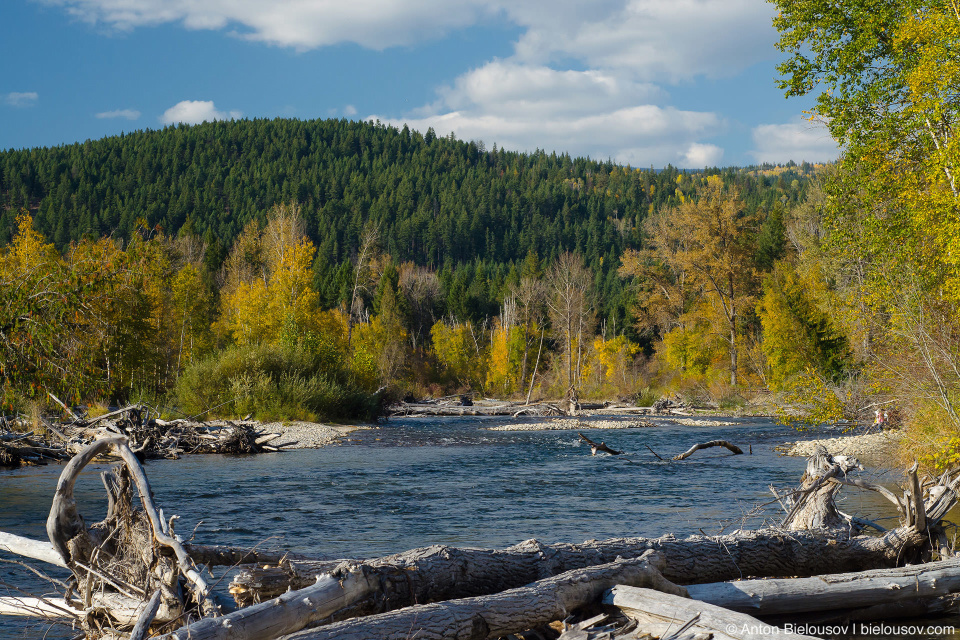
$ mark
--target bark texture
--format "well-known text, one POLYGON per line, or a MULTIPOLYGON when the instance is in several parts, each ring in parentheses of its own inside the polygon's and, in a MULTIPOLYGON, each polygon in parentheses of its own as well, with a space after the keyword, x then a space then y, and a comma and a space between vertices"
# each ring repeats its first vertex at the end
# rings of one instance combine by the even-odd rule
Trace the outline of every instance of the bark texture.
MULTIPOLYGON (((638 558, 651 548, 662 554, 666 562, 664 577, 677 584, 719 582, 749 577, 802 576, 896 566, 906 553, 928 541, 925 535, 908 529, 892 530, 881 537, 859 536, 852 538, 833 537, 811 532, 790 532, 768 529, 717 536, 692 536, 682 539, 669 535, 658 538, 621 538, 577 544, 545 544, 533 539, 503 550, 461 548, 436 545, 359 563, 346 562, 334 571, 338 573, 361 567, 384 585, 381 605, 388 610, 416 604, 488 594, 517 587, 570 570, 608 563, 620 558, 638 558)), ((273 598, 291 589, 299 589, 314 583, 320 575, 331 571, 330 563, 294 561, 265 569, 251 567, 235 577, 230 590, 240 606, 273 598)))
POLYGON ((679 596, 685 595, 685 590, 666 581, 658 571, 663 565, 662 557, 648 551, 642 558, 575 570, 522 587, 490 595, 411 607, 389 613, 351 620, 295 634, 289 640, 357 640, 373 638, 384 640, 405 640, 412 637, 424 640, 477 640, 502 637, 565 618, 576 609, 599 601, 604 591, 618 584, 628 584, 647 587, 679 596))
POLYGON ((790 614, 841 609, 852 609, 913 601, 919 598, 934 598, 960 592, 960 558, 906 567, 827 575, 807 578, 750 580, 689 586, 689 591, 692 598, 737 611, 760 615, 790 614))

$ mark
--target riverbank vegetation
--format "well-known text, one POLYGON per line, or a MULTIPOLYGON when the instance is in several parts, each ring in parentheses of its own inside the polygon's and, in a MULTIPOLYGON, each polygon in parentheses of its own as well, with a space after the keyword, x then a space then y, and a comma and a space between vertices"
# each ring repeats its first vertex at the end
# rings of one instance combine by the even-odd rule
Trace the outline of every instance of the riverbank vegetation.
POLYGON ((276 121, 216 123, 143 132, 78 145, 0 153, 3 208, 0 239, 8 240, 3 266, 7 359, 3 371, 5 409, 45 400, 48 390, 72 402, 156 400, 192 415, 207 410, 226 415, 323 418, 371 417, 389 395, 435 396, 471 391, 490 396, 562 395, 574 385, 582 397, 659 397, 661 380, 649 363, 661 337, 634 325, 635 279, 621 269, 623 258, 647 245, 647 218, 665 208, 695 203, 709 180, 740 195, 736 204, 762 226, 802 199, 815 168, 808 165, 692 173, 635 169, 552 154, 518 154, 374 123, 276 121))

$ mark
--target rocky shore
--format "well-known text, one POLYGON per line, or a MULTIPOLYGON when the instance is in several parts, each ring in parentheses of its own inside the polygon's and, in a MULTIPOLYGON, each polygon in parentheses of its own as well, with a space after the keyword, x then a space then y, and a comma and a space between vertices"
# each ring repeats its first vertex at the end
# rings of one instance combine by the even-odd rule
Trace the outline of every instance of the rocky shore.
POLYGON ((778 448, 787 455, 807 457, 812 454, 817 445, 823 444, 830 454, 850 455, 874 461, 880 459, 888 459, 892 456, 897 444, 902 438, 902 432, 895 430, 890 430, 860 435, 842 436, 830 438, 800 441, 786 444, 778 448))
POLYGON ((263 424, 261 429, 273 433, 282 433, 281 437, 274 441, 279 444, 292 443, 289 448, 319 448, 336 442, 344 436, 356 430, 369 428, 371 427, 348 425, 329 425, 310 422, 297 421, 288 423, 275 422, 263 424))

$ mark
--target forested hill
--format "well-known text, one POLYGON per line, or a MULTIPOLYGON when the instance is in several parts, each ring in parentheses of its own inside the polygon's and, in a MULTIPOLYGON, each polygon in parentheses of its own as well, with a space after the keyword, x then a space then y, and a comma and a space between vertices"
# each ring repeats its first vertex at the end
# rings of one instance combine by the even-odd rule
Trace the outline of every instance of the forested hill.
MULTIPOLYGON (((52 148, 0 152, 0 188, 3 210, 0 220, 0 245, 12 238, 17 211, 26 206, 34 215, 35 227, 62 249, 82 236, 129 236, 139 218, 171 235, 186 225, 207 240, 211 267, 219 264, 234 238, 251 218, 263 219, 273 204, 299 202, 318 251, 315 269, 323 300, 331 306, 343 299, 347 264, 356 250, 364 224, 369 220, 379 225, 382 248, 397 262, 410 261, 437 269, 451 287, 456 280, 461 299, 473 287, 474 304, 457 311, 469 317, 494 312, 508 269, 532 251, 545 263, 567 249, 581 253, 596 277, 602 316, 626 320, 626 302, 615 272, 622 250, 640 243, 640 222, 650 212, 693 192, 691 180, 676 169, 637 170, 615 164, 544 153, 523 154, 484 148, 482 143, 466 142, 368 122, 275 119, 219 122, 141 132, 52 148)), ((772 209, 775 202, 803 198, 805 170, 798 167, 774 177, 724 169, 724 181, 739 183, 746 207, 772 209)))

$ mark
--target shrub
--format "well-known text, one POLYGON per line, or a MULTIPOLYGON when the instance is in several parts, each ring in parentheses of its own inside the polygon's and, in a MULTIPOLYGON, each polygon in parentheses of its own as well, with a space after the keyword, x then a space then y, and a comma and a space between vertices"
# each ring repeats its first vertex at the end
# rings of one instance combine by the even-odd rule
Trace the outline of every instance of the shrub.
POLYGON ((182 410, 190 415, 207 414, 235 417, 251 414, 261 420, 283 420, 298 419, 311 420, 352 419, 375 420, 379 413, 378 396, 352 384, 349 375, 340 369, 330 367, 329 361, 324 355, 296 344, 287 343, 275 345, 253 345, 232 347, 189 366, 177 381, 174 394, 182 410))

